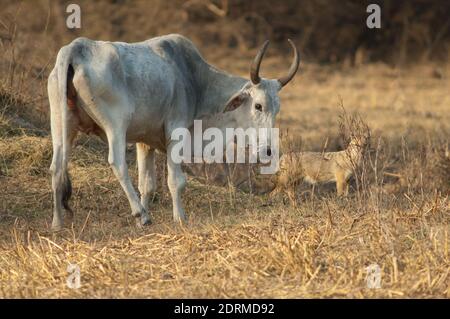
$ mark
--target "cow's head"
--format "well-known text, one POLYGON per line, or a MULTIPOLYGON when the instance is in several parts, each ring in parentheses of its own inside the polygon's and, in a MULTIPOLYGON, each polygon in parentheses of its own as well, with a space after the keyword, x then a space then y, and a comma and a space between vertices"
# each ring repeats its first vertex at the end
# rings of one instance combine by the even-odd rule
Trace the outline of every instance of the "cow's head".
MULTIPOLYGON (((235 112, 236 126, 244 129, 253 128, 257 130, 260 128, 273 128, 275 123, 275 119, 280 109, 279 92, 286 84, 290 82, 295 75, 298 69, 300 61, 298 52, 293 42, 288 40, 294 51, 294 59, 287 75, 278 79, 266 79, 259 76, 260 65, 269 43, 269 41, 265 42, 252 62, 250 70, 250 81, 240 90, 230 98, 225 107, 224 112, 235 112)), ((271 137, 269 134, 267 142, 271 145, 271 137)), ((270 153, 270 147, 267 152, 270 153)))

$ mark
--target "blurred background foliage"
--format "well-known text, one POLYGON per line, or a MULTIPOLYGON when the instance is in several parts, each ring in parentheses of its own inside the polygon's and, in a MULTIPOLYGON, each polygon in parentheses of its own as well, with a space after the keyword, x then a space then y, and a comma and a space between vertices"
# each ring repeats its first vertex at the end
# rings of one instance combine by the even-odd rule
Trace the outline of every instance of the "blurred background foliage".
POLYGON ((189 37, 204 50, 214 50, 213 54, 238 55, 253 51, 266 39, 271 39, 274 49, 287 52, 289 48, 285 40, 289 37, 295 40, 306 60, 321 63, 345 62, 351 65, 368 62, 380 61, 397 64, 425 61, 448 61, 450 44, 450 1, 444 0, 338 0, 287 0, 283 1, 263 0, 151 0, 147 1, 133 0, 69 1, 41 0, 32 1, 0 0, 0 38, 2 42, 22 33, 34 38, 43 34, 51 37, 50 49, 55 50, 77 36, 85 36, 97 39, 127 41, 139 41, 156 36, 173 32, 181 33, 189 37), (82 11, 82 28, 75 30, 65 28, 66 8, 69 3, 78 3, 82 11), (381 5, 381 29, 369 29, 366 25, 367 14, 366 9, 371 2, 381 5))

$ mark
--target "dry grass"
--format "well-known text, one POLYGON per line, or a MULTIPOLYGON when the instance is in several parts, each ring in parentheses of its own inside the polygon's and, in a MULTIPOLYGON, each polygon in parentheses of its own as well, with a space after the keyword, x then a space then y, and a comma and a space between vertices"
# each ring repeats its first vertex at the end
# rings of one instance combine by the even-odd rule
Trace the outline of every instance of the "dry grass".
MULTIPOLYGON (((228 188, 202 184, 191 178, 184 199, 190 221, 184 228, 172 223, 170 199, 166 187, 162 185, 151 207, 154 225, 143 229, 136 228, 125 196, 107 164, 105 146, 95 138, 81 137, 72 157, 70 169, 74 185, 72 205, 76 215, 74 224, 58 234, 50 234, 51 210, 51 183, 47 170, 50 164, 51 150, 45 89, 50 33, 41 46, 36 45, 25 70, 18 54, 15 81, 8 72, 0 73, 0 297, 294 297, 403 297, 450 298, 449 221, 450 160, 448 153, 450 130, 449 67, 425 65, 409 69, 398 69, 376 64, 349 69, 305 64, 293 84, 281 93, 282 106, 279 123, 286 142, 296 148, 316 151, 341 149, 343 145, 339 137, 339 98, 343 100, 348 112, 359 111, 372 130, 372 151, 346 198, 337 198, 334 191, 323 185, 314 190, 305 185, 297 191, 299 205, 295 208, 278 199, 253 195, 228 188), (375 263, 382 268, 381 289, 367 289, 365 267, 375 263), (74 290, 66 287, 67 265, 77 263, 81 269, 81 288, 74 290)), ((212 63, 245 76, 249 65, 245 59, 216 58, 212 63)), ((265 76, 278 76, 286 61, 269 56, 262 67, 265 76)), ((0 58, 0 70, 9 71, 11 47, 0 58)), ((134 150, 130 148, 128 156, 132 177, 136 181, 134 150)), ((16 52, 32 52, 24 49, 21 43, 16 52)), ((164 175, 160 164, 159 174, 163 181, 164 175)))
MULTIPOLYGON (((366 169, 370 180, 365 187, 358 190, 356 183, 349 197, 341 200, 323 186, 311 197, 308 185, 298 191, 300 205, 296 208, 283 204, 282 199, 275 200, 191 181, 184 198, 191 222, 183 229, 172 224, 168 193, 163 186, 151 209, 155 224, 142 230, 137 229, 129 215, 128 203, 106 162, 105 147, 94 138, 82 138, 74 152, 71 168, 74 184, 73 206, 76 213, 75 225, 59 234, 49 234, 51 207, 50 179, 46 171, 50 164, 51 146, 49 135, 40 136, 31 130, 21 129, 12 134, 2 134, 0 141, 1 192, 0 197, 0 236, 1 240, 0 269, 1 294, 5 297, 310 297, 449 297, 449 190, 448 159, 442 151, 449 121, 440 104, 430 105, 428 112, 438 113, 442 120, 420 121, 416 113, 408 119, 399 116, 399 122, 424 125, 425 138, 398 125, 393 132, 382 112, 374 113, 370 104, 357 109, 378 132, 366 169), (382 270, 382 289, 366 289, 365 267, 373 263, 379 264, 382 270), (81 267, 82 287, 76 291, 65 287, 68 263, 76 263, 81 267), (446 130, 439 134, 433 131, 439 124, 446 130)), ((321 149, 326 138, 330 137, 329 149, 338 148, 338 139, 333 139, 338 129, 338 105, 331 102, 326 110, 314 109, 309 103, 320 98, 316 92, 316 78, 307 72, 284 94, 281 126, 303 137, 303 147, 321 149), (311 122, 303 122, 303 118, 314 119, 318 129, 313 130, 311 122), (306 76, 311 83, 304 86, 306 76)), ((375 91, 362 81, 365 69, 350 76, 362 80, 358 91, 344 92, 331 83, 349 106, 373 95, 384 98, 386 91, 375 91)), ((130 151, 132 175, 135 180, 134 153, 130 151)), ((417 104, 408 104, 410 113, 418 108, 417 104)), ((340 82, 348 81, 348 75, 339 75, 340 82)), ((406 79, 398 78, 402 86, 407 84, 406 79)), ((381 73, 378 80, 386 82, 381 73)))

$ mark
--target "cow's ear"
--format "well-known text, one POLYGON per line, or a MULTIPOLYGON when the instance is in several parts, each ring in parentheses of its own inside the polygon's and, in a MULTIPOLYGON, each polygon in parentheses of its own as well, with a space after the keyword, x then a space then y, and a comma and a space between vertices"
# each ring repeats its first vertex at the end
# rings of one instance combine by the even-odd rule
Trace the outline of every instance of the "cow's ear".
POLYGON ((226 105, 223 112, 225 113, 226 112, 232 111, 236 109, 242 105, 248 100, 249 96, 247 93, 242 92, 238 92, 238 93, 232 96, 226 104, 226 105))

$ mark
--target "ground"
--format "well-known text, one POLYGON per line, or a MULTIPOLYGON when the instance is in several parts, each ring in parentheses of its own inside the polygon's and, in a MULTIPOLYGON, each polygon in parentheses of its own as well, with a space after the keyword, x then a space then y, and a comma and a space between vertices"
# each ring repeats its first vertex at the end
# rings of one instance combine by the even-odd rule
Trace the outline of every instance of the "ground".
MULTIPOLYGON (((297 190, 297 207, 279 197, 272 198, 267 195, 254 195, 227 187, 203 184, 190 177, 184 200, 189 219, 188 225, 178 226, 172 222, 171 203, 166 186, 160 183, 158 194, 151 205, 152 225, 141 229, 136 227, 126 198, 107 163, 107 148, 94 137, 80 136, 69 166, 75 192, 71 201, 75 214, 75 222, 60 233, 51 233, 51 184, 48 172, 52 151, 46 111, 36 112, 35 98, 3 89, 0 101, 0 297, 152 297, 165 298, 210 297, 272 297, 276 298, 343 297, 359 298, 366 297, 450 297, 449 228, 450 215, 449 196, 450 167, 447 147, 450 129, 450 69, 431 65, 423 65, 400 69, 381 64, 364 65, 354 68, 332 67, 303 63, 296 80, 282 91, 279 123, 286 146, 308 150, 338 150, 344 145, 337 132, 341 102, 348 112, 359 112, 372 129, 372 148, 360 177, 355 180, 348 198, 337 198, 333 186, 312 188, 304 185, 297 190), (66 283, 69 263, 80 266, 81 284, 80 289, 69 289, 66 283), (376 290, 367 287, 367 267, 377 264, 381 270, 381 287, 376 290), (33 114, 40 120, 33 123, 33 114)), ((268 57, 263 66, 264 76, 276 76, 287 68, 280 60, 268 57)), ((246 76, 247 66, 221 59, 216 62, 220 67, 246 76)), ((132 176, 136 184, 135 151, 130 147, 128 158, 132 176)), ((161 156, 158 161, 160 176, 164 177, 161 156)), ((47 105, 44 92, 40 104, 47 105)), ((46 87, 44 77, 40 87, 46 87)))

